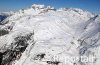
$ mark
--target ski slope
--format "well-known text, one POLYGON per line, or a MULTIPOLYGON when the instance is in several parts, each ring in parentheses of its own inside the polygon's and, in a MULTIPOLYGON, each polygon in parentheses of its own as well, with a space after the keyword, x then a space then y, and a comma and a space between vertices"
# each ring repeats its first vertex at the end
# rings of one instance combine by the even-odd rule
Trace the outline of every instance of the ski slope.
POLYGON ((19 11, 14 13, 5 20, 4 22, 7 22, 3 25, 0 25, 0 51, 2 62, 1 60, 1 65, 99 65, 100 63, 100 53, 99 55, 100 49, 100 15, 95 15, 87 11, 82 10, 77 8, 66 8, 56 9, 52 7, 48 6, 47 7, 43 5, 38 5, 34 4, 31 8, 23 10, 19 10, 19 11), (73 61, 69 60, 67 63, 66 59, 67 57, 71 58, 72 57, 81 57, 79 56, 84 56, 88 57, 90 56, 95 57, 95 61, 94 59, 93 62, 89 62, 73 61), (6 30, 8 33, 3 34, 6 30), (1 31, 4 30, 4 32, 1 31))

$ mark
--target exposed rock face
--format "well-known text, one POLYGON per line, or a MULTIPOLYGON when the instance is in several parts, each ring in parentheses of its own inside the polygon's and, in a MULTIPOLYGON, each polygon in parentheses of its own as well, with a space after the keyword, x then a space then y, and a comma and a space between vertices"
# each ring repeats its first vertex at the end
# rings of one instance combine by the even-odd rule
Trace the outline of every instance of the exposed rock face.
POLYGON ((10 43, 12 44, 8 47, 10 48, 6 48, 8 49, 3 52, 0 52, 0 57, 1 55, 0 60, 0 65, 11 65, 12 62, 16 60, 20 59, 21 56, 23 52, 24 52, 28 45, 28 40, 31 40, 31 35, 32 37, 33 33, 31 33, 25 36, 21 36, 17 37, 14 39, 16 41, 14 43, 10 43))
POLYGON ((30 9, 24 9, 17 12, 10 16, 4 21, 8 22, 3 25, 0 25, 0 65, 99 65, 100 59, 99 60, 100 54, 99 55, 100 50, 100 15, 96 15, 89 13, 91 12, 84 11, 80 9, 74 8, 65 8, 57 9, 47 6, 49 7, 47 7, 43 5, 38 5, 34 4, 30 9), (81 59, 82 56, 84 56, 88 58, 93 57, 93 60, 88 61, 86 62, 82 62, 81 59), (68 59, 74 58, 72 57, 76 57, 79 59, 75 61, 68 59))

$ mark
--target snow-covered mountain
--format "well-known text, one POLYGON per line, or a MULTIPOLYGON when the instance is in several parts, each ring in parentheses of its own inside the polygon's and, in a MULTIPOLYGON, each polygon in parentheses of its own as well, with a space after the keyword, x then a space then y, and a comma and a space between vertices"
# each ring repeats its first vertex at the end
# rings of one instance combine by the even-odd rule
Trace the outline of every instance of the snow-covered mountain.
POLYGON ((0 12, 0 25, 6 24, 5 23, 6 18, 7 18, 12 15, 13 15, 13 12, 0 12))
POLYGON ((100 63, 100 53, 99 55, 100 49, 100 15, 95 15, 87 11, 84 11, 80 9, 76 8, 64 8, 56 9, 52 7, 48 6, 47 7, 43 5, 38 5, 34 4, 31 8, 27 9, 23 9, 18 11, 19 12, 14 13, 5 19, 2 23, 5 23, 2 25, 0 25, 0 65, 99 65, 100 63), (80 57, 84 57, 82 56, 89 57, 87 58, 93 57, 94 59, 90 61, 84 62, 82 62, 80 57), (75 57, 79 57, 78 61, 73 61, 68 59, 68 58, 72 58, 75 57))

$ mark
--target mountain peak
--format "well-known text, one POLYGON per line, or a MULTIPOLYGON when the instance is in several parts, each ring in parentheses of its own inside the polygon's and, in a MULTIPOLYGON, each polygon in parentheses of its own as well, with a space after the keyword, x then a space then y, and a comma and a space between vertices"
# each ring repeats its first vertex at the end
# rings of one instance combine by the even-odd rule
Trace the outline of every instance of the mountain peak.
POLYGON ((5 25, 0 25, 0 65, 28 65, 67 65, 85 65, 89 64, 94 65, 98 65, 100 64, 96 64, 100 62, 98 51, 100 51, 100 16, 97 15, 97 16, 94 15, 89 12, 85 11, 81 9, 75 8, 63 8, 55 10, 55 8, 48 6, 33 4, 31 8, 25 9, 20 10, 7 18, 2 22, 7 22, 3 24, 5 25), (93 62, 81 62, 80 56, 82 56, 91 57, 89 56, 96 57, 96 59, 97 61, 94 60, 93 62), (75 59, 75 57, 79 57, 79 60, 74 62, 70 61, 66 62, 65 58, 67 60, 72 57, 74 57, 71 60, 75 59))
POLYGON ((33 9, 40 8, 38 9, 45 8, 45 6, 44 5, 34 4, 31 6, 33 9))

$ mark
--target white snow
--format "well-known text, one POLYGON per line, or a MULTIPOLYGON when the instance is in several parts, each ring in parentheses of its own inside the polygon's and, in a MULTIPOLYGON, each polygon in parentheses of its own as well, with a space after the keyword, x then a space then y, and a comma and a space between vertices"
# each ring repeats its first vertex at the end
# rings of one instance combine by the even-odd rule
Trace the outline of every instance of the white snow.
POLYGON ((9 22, 1 27, 0 28, 3 29, 8 28, 6 27, 11 26, 13 27, 11 31, 10 29, 10 33, 2 36, 0 36, 0 49, 4 46, 2 45, 8 44, 6 45, 11 45, 12 42, 14 42, 14 38, 18 36, 23 36, 28 34, 32 32, 34 32, 34 34, 31 39, 32 40, 28 41, 29 44, 25 51, 22 54, 22 55, 19 60, 13 61, 12 65, 47 65, 49 64, 45 62, 48 61, 53 61, 53 57, 55 56, 59 56, 59 58, 62 58, 58 61, 60 62, 59 65, 72 65, 75 63, 78 65, 83 65, 79 62, 71 62, 73 61, 66 62, 64 58, 68 57, 72 57, 75 56, 80 57, 82 52, 84 51, 83 47, 87 48, 87 49, 83 55, 88 56, 92 54, 93 53, 94 55, 91 56, 98 58, 95 62, 82 63, 85 65, 99 65, 100 60, 100 56, 98 52, 99 50, 100 52, 100 16, 99 16, 94 19, 91 19, 95 17, 96 16, 90 13, 91 12, 84 11, 80 9, 74 8, 64 9, 60 9, 56 11, 50 10, 52 11, 47 11, 48 8, 54 9, 55 8, 47 7, 47 8, 43 5, 38 5, 34 4, 33 6, 32 4, 32 8, 24 10, 20 10, 20 11, 15 13, 11 16, 8 18, 9 22), (34 60, 34 57, 38 54, 42 54, 40 53, 44 53, 46 54, 44 58, 41 60, 34 60), (95 40, 95 39, 99 41, 93 44, 95 46, 92 46, 93 41, 90 40, 95 40), (83 43, 80 41, 84 40, 84 42, 83 43), (90 51, 91 53, 87 53, 90 51))

